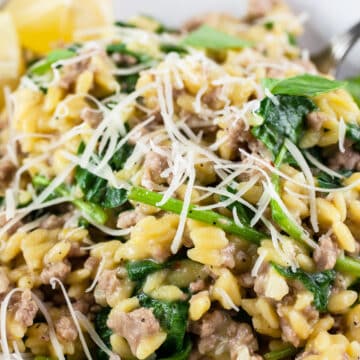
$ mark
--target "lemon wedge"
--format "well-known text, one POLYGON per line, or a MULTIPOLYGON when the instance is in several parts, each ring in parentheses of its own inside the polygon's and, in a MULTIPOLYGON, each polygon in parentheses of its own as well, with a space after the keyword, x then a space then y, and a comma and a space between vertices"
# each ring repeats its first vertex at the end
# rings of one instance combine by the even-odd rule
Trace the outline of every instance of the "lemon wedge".
POLYGON ((22 69, 22 59, 19 41, 13 19, 10 13, 6 12, 0 12, 0 28, 2 32, 2 41, 0 41, 0 109, 3 104, 3 91, 6 86, 14 87, 22 69))
POLYGON ((108 34, 109 30, 113 24, 114 20, 113 4, 112 0, 73 0, 73 16, 74 26, 73 41, 79 41, 90 40, 104 37, 108 34))
POLYGON ((5 9, 11 13, 14 19, 16 28, 17 28, 22 46, 37 53, 43 54, 60 44, 68 42, 72 40, 73 27, 72 24, 72 11, 71 7, 72 1, 66 0, 37 0, 33 1, 25 0, 10 0, 5 9))
POLYGON ((52 49, 73 41, 89 40, 99 38, 107 35, 103 32, 108 30, 114 21, 112 4, 112 0, 10 0, 6 8, 12 15, 19 34, 20 40, 22 46, 39 54, 44 54, 52 49))

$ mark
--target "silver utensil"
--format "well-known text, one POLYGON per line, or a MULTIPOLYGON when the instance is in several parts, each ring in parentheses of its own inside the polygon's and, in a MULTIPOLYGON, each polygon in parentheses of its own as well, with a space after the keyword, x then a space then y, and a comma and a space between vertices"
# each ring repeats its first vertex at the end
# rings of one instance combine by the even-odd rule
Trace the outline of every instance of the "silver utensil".
POLYGON ((328 46, 320 52, 315 54, 311 56, 311 59, 315 64, 320 71, 324 73, 331 73, 336 76, 338 75, 339 67, 347 54, 360 37, 360 22, 358 22, 345 32, 336 36, 332 38, 328 46))

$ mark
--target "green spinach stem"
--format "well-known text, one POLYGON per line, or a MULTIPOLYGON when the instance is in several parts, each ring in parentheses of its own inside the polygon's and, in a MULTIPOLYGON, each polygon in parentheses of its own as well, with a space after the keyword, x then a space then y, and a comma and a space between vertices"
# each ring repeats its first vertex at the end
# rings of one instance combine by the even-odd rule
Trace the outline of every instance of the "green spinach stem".
MULTIPOLYGON (((190 205, 187 217, 196 220, 219 227, 225 231, 239 236, 244 239, 259 245, 262 239, 268 238, 268 235, 244 225, 239 227, 232 219, 212 211, 197 210, 195 205, 190 205)), ((157 207, 165 211, 168 211, 176 214, 180 214, 183 206, 183 202, 177 199, 171 198, 164 204, 160 206, 156 205, 162 200, 163 195, 140 187, 134 187, 129 191, 128 196, 129 200, 137 201, 143 203, 157 207)))

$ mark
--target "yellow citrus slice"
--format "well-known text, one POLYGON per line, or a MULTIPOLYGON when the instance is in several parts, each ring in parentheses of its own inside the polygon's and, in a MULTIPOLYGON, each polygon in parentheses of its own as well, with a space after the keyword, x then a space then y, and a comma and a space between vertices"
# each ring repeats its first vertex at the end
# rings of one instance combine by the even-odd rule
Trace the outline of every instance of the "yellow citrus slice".
POLYGON ((112 25, 114 21, 114 17, 113 4, 112 0, 73 0, 74 41, 90 40, 105 36, 112 25))
POLYGON ((0 42, 0 109, 3 104, 3 94, 5 86, 14 87, 22 69, 22 61, 19 41, 13 19, 10 13, 6 12, 0 12, 0 27, 2 34, 2 39, 0 42))
POLYGON ((22 46, 40 54, 46 52, 62 43, 66 43, 72 40, 73 27, 72 14, 72 1, 66 0, 10 0, 5 9, 10 12, 14 19, 16 28, 17 28, 22 46))

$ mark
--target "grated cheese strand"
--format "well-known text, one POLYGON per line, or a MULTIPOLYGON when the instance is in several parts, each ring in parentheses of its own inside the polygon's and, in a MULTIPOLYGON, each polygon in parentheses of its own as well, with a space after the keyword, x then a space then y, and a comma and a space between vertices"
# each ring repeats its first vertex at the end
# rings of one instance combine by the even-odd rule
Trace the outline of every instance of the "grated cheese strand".
POLYGON ((68 308, 71 316, 73 320, 79 336, 84 352, 86 356, 89 360, 92 360, 92 357, 81 329, 78 319, 76 316, 75 311, 72 305, 69 297, 63 284, 60 279, 56 278, 57 277, 52 277, 50 280, 50 284, 52 287, 52 289, 55 289, 57 284, 59 285, 62 292, 68 308))
POLYGON ((257 276, 260 269, 267 255, 267 251, 265 251, 261 253, 256 260, 253 267, 251 271, 251 275, 252 277, 256 277, 257 276))
POLYGON ((215 288, 214 291, 218 293, 223 299, 227 304, 229 307, 238 312, 239 311, 239 307, 235 305, 235 304, 232 300, 229 295, 224 289, 220 288, 215 288))
MULTIPOLYGON (((106 260, 103 256, 99 264, 97 269, 96 274, 91 285, 84 291, 87 293, 93 291, 96 286, 97 283, 100 277, 106 263, 106 260)), ((87 249, 90 247, 86 248, 87 249)))
POLYGON ((304 151, 304 154, 307 159, 320 170, 333 177, 343 179, 344 177, 344 176, 333 170, 327 167, 319 161, 312 155, 307 151, 304 151))
POLYGON ((36 294, 32 293, 32 297, 33 299, 36 303, 39 309, 43 315, 49 327, 49 335, 51 343, 57 356, 59 360, 65 360, 65 357, 62 350, 62 347, 59 342, 56 335, 54 324, 50 315, 45 305, 36 294))
POLYGON ((339 121, 338 132, 338 139, 339 151, 342 153, 346 152, 345 151, 345 146, 344 146, 346 134, 346 125, 343 118, 341 117, 339 121))
POLYGON ((188 155, 188 181, 185 193, 182 210, 181 211, 179 224, 175 235, 171 245, 171 253, 176 254, 179 249, 181 244, 187 218, 187 215, 191 201, 192 192, 195 180, 196 175, 194 167, 194 154, 190 151, 188 155))
POLYGON ((250 226, 255 226, 256 224, 260 219, 267 208, 271 200, 271 197, 269 192, 265 191, 266 187, 266 186, 265 182, 262 182, 264 191, 263 192, 257 204, 258 206, 257 210, 254 216, 251 220, 250 222, 250 226))
POLYGON ((314 189, 315 185, 313 176, 310 168, 297 146, 287 139, 285 141, 285 146, 296 161, 301 169, 308 183, 312 187, 309 191, 310 215, 310 221, 315 232, 319 232, 319 227, 318 223, 316 205, 316 194, 314 189))
POLYGON ((79 320, 82 326, 84 327, 91 338, 98 347, 109 356, 109 359, 114 360, 121 360, 120 356, 111 351, 105 344, 100 337, 96 332, 93 326, 90 322, 86 316, 79 311, 75 311, 75 315, 79 320))
POLYGON ((7 338, 7 329, 6 325, 7 319, 7 309, 12 296, 17 292, 19 292, 23 291, 22 289, 18 288, 14 288, 8 293, 2 301, 1 303, 0 312, 0 333, 1 335, 0 340, 2 352, 6 360, 10 358, 10 352, 8 343, 7 338))

